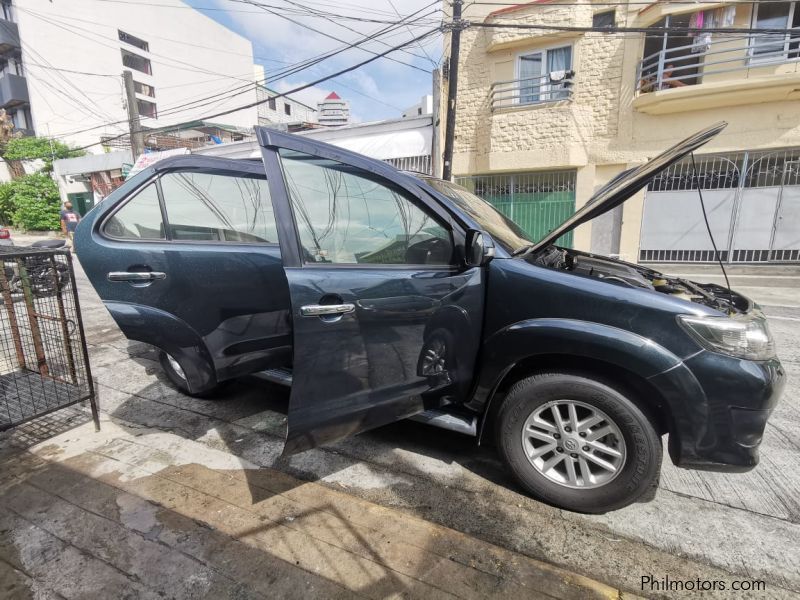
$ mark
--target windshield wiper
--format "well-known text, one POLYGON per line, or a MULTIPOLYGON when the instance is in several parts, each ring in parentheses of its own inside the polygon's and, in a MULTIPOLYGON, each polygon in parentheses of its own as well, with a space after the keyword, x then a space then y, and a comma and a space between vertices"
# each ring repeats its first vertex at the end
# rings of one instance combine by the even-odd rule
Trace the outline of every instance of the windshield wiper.
POLYGON ((536 245, 532 243, 523 246, 513 251, 511 254, 512 257, 518 257, 526 254, 532 250, 536 245))

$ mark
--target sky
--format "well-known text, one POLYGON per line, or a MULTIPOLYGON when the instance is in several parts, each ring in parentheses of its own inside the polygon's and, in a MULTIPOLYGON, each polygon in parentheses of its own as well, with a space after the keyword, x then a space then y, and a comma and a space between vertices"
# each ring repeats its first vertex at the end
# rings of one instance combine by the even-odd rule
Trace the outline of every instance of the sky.
MULTIPOLYGON (((298 73, 268 81, 268 87, 283 93, 374 56, 367 51, 379 53, 410 40, 434 28, 441 17, 441 1, 412 0, 253 0, 264 7, 249 4, 249 0, 183 0, 198 10, 253 42, 254 61, 264 66, 268 77, 281 75, 279 71, 299 62, 342 47, 363 37, 391 26, 386 23, 368 21, 398 21, 403 16, 416 13, 413 18, 421 21, 385 33, 357 48, 351 48, 298 73), (317 11, 340 16, 334 20, 302 13, 317 11), (303 26, 312 27, 318 31, 312 31, 303 26)), ((431 93, 432 83, 430 71, 442 60, 442 35, 435 34, 389 55, 405 65, 382 57, 361 68, 297 93, 292 97, 313 107, 332 91, 350 102, 352 120, 359 122, 400 117, 403 110, 418 103, 423 95, 431 93)))

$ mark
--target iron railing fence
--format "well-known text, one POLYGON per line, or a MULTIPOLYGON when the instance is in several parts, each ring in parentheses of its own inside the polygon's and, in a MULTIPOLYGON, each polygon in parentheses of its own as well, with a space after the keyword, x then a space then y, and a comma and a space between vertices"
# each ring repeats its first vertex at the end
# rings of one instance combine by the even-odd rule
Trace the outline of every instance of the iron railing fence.
POLYGON ((540 77, 524 78, 492 83, 490 90, 490 102, 492 111, 519 106, 570 100, 572 98, 574 71, 561 71, 550 73, 540 77))
POLYGON ((421 155, 417 156, 403 157, 397 158, 387 159, 383 160, 400 170, 432 175, 432 170, 431 155, 421 155))
POLYGON ((685 158, 656 175, 647 187, 648 191, 676 191, 697 189, 699 183, 700 189, 709 190, 770 187, 783 185, 792 186, 800 186, 800 148, 787 148, 768 151, 745 151, 736 153, 697 155, 694 160, 698 171, 696 177, 692 167, 691 158, 685 158))
POLYGON ((45 414, 86 400, 90 400, 95 426, 100 428, 71 257, 69 251, 25 247, 1 246, 0 251, 0 377, 0 431, 45 414))
POLYGON ((785 64, 793 64, 796 71, 800 69, 800 32, 788 36, 768 34, 743 37, 731 35, 705 40, 698 36, 693 44, 663 49, 643 58, 637 66, 636 89, 638 93, 646 93, 669 88, 700 84, 717 75, 729 73, 745 73, 748 78, 773 74, 771 70, 762 68, 785 64))
MULTIPOLYGON (((481 175, 456 177, 455 182, 465 187, 494 206, 522 228, 532 240, 538 240, 559 225, 575 212, 576 170, 562 170, 560 171, 508 173, 492 175, 481 175)), ((572 247, 573 237, 571 232, 558 239, 557 244, 568 247, 572 247)))
POLYGON ((733 263, 800 263, 800 147, 765 151, 745 151, 732 153, 699 155, 695 157, 696 175, 690 158, 681 160, 655 176, 648 185, 642 224, 642 240, 664 239, 663 232, 668 229, 673 232, 673 248, 668 244, 645 245, 640 249, 639 260, 645 262, 714 262, 716 258, 712 250, 698 248, 697 230, 705 242, 704 225, 696 213, 699 209, 699 198, 694 190, 701 189, 709 192, 705 200, 722 261, 733 263), (662 209, 657 206, 667 202, 662 209))

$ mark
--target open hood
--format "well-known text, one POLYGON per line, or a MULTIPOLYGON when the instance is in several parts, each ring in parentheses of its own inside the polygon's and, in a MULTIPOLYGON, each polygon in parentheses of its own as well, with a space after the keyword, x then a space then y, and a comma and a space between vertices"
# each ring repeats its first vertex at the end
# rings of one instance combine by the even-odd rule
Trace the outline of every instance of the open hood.
POLYGON ((655 175, 705 144, 719 133, 727 126, 727 122, 720 122, 692 135, 646 163, 622 172, 594 194, 584 206, 531 247, 527 249, 526 254, 535 252, 552 244, 556 239, 580 225, 617 207, 647 185, 655 175))

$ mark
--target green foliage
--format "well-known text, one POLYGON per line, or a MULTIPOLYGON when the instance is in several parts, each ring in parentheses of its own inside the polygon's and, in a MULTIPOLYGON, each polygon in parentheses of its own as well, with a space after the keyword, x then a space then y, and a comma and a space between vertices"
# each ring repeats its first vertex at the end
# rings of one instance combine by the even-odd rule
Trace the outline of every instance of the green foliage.
POLYGON ((60 198, 57 186, 50 176, 42 173, 38 173, 24 176, 16 180, 0 185, 0 222, 7 218, 14 226, 24 230, 60 230, 60 198))
POLYGON ((0 225, 9 225, 12 221, 12 215, 14 207, 13 200, 13 190, 10 183, 0 184, 0 225))
POLYGON ((40 137, 20 137, 10 139, 7 143, 2 155, 3 158, 9 161, 17 161, 41 159, 46 163, 40 172, 51 173, 53 160, 85 155, 85 151, 73 149, 58 140, 40 137))

